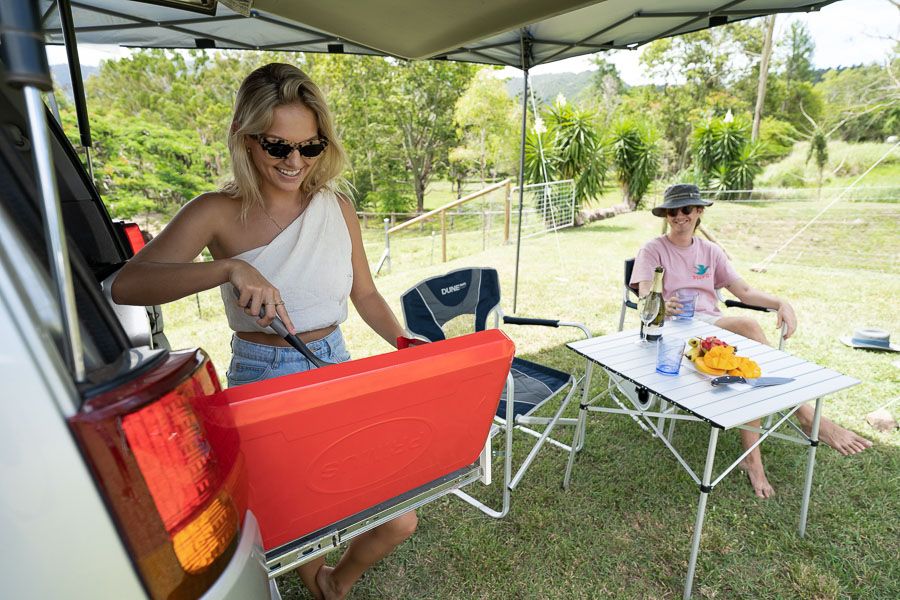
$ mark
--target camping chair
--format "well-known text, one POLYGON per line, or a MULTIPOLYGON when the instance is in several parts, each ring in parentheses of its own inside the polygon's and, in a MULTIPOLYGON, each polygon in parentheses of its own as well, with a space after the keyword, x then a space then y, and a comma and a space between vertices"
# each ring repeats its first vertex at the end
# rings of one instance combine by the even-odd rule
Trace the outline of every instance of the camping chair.
MULTIPOLYGON (((557 424, 576 425, 576 419, 563 419, 562 415, 575 394, 579 381, 570 374, 519 358, 514 358, 508 383, 501 396, 491 432, 487 439, 482 457, 485 472, 489 474, 492 439, 499 431, 505 431, 504 480, 502 507, 498 512, 461 490, 453 491, 456 495, 492 517, 501 518, 508 512, 510 491, 514 490, 544 444, 548 443, 569 452, 572 447, 550 436, 557 424), (512 446, 514 429, 538 438, 516 472, 512 474, 512 446), (564 397, 552 417, 536 416, 537 411, 551 400, 560 396, 564 397), (527 426, 544 425, 543 431, 537 431, 527 426)), ((474 316, 474 331, 486 330, 489 317, 493 317, 493 327, 498 327, 501 317, 505 325, 534 325, 554 327, 577 327, 589 339, 590 331, 583 324, 554 320, 503 316, 500 306, 500 290, 498 272, 491 268, 464 268, 424 280, 406 291, 400 298, 407 330, 414 336, 431 342, 446 339, 444 326, 453 319, 466 315, 474 316)), ((482 481, 490 483, 489 476, 482 481)))
MULTIPOLYGON (((622 332, 627 309, 637 310, 638 292, 630 283, 634 268, 635 258, 629 258, 624 261, 624 282, 622 302, 618 330, 622 332)), ((648 410, 652 404, 652 400, 648 395, 645 389, 636 387, 628 381, 623 380, 619 382, 610 382, 610 392, 613 385, 622 393, 629 397, 642 410, 648 410)), ((715 290, 718 300, 729 308, 739 308, 764 312, 777 312, 776 309, 747 304, 734 299, 726 299, 721 288, 715 290)), ((779 340, 778 349, 783 350, 787 325, 783 323, 779 340)), ((676 420, 670 420, 667 438, 671 441, 676 420)), ((769 416, 766 421, 764 428, 770 428, 773 416, 769 416)), ((666 407, 661 406, 660 410, 666 410, 666 407)), ((662 419, 660 419, 660 430, 662 426, 662 419)), ((614 400, 619 401, 613 393, 614 400)), ((678 410, 672 407, 667 410, 678 410)))
MULTIPOLYGON (((637 310, 638 293, 637 289, 631 286, 630 282, 633 272, 635 259, 631 258, 624 261, 624 279, 623 296, 618 327, 618 331, 622 332, 627 309, 637 310)), ((776 309, 747 304, 733 299, 726 299, 723 294, 721 287, 715 291, 719 301, 729 308, 739 308, 764 312, 777 312, 776 309)), ((778 349, 783 350, 785 341, 786 325, 783 324, 779 341, 778 349)))

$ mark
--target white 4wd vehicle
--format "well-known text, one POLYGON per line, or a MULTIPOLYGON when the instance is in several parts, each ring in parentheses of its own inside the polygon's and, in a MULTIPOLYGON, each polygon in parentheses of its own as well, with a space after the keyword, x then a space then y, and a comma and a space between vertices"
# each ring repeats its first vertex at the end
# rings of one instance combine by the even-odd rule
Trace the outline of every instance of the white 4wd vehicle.
POLYGON ((214 452, 190 403, 191 395, 207 393, 218 384, 212 365, 201 349, 171 352, 154 341, 144 308, 119 309, 104 298, 104 287, 131 253, 61 130, 46 115, 37 86, 45 88, 49 81, 42 45, 27 32, 32 2, 3 0, 0 77, 0 372, 4 390, 0 397, 0 536, 4 547, 0 578, 3 598, 270 598, 270 591, 257 522, 233 491, 236 457, 214 452), (178 434, 177 445, 153 435, 160 420, 178 434))

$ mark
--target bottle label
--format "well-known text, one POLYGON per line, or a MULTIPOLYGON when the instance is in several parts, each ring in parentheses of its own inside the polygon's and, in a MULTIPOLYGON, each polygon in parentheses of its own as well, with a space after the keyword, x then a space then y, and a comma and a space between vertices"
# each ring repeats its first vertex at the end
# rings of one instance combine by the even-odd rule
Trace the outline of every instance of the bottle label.
POLYGON ((646 339, 651 342, 658 341, 661 336, 662 332, 662 326, 651 323, 644 328, 646 339))

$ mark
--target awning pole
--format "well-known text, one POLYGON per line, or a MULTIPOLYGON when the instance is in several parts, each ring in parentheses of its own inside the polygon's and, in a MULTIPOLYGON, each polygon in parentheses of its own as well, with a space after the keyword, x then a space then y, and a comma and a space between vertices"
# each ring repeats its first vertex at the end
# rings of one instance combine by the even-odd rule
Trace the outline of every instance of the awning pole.
POLYGON ((523 207, 524 199, 524 183, 525 149, 527 126, 528 85, 529 69, 531 62, 531 48, 530 41, 527 37, 527 32, 523 28, 520 39, 520 48, 523 76, 523 110, 521 134, 519 174, 518 180, 519 194, 519 201, 517 235, 515 268, 512 315, 517 313, 517 294, 519 271, 523 207))

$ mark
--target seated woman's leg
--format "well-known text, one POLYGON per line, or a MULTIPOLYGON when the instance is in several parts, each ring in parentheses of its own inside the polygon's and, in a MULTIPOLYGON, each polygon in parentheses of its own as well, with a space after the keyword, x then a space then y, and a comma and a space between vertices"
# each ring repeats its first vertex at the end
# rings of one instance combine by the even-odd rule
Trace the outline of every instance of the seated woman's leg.
MULTIPOLYGON (((741 467, 747 474, 755 494, 761 498, 770 498, 774 493, 774 489, 767 480, 762 462, 760 449, 758 445, 741 463, 741 467)), ((715 325, 761 343, 769 344, 765 334, 756 320, 743 317, 724 317, 716 321, 715 325)), ((751 447, 759 438, 759 433, 742 430, 740 432, 743 449, 751 447)), ((762 424, 757 420, 747 424, 757 428, 762 424)))
POLYGON ((322 600, 324 596, 316 580, 316 576, 319 570, 325 564, 325 558, 321 557, 300 566, 296 570, 302 581, 312 595, 317 600, 322 600))
POLYGON ((375 563, 386 556, 414 533, 417 526, 417 516, 415 512, 410 512, 361 535, 352 541, 347 550, 334 568, 323 566, 317 571, 316 580, 325 600, 339 600, 345 598, 354 584, 365 571, 375 563))

